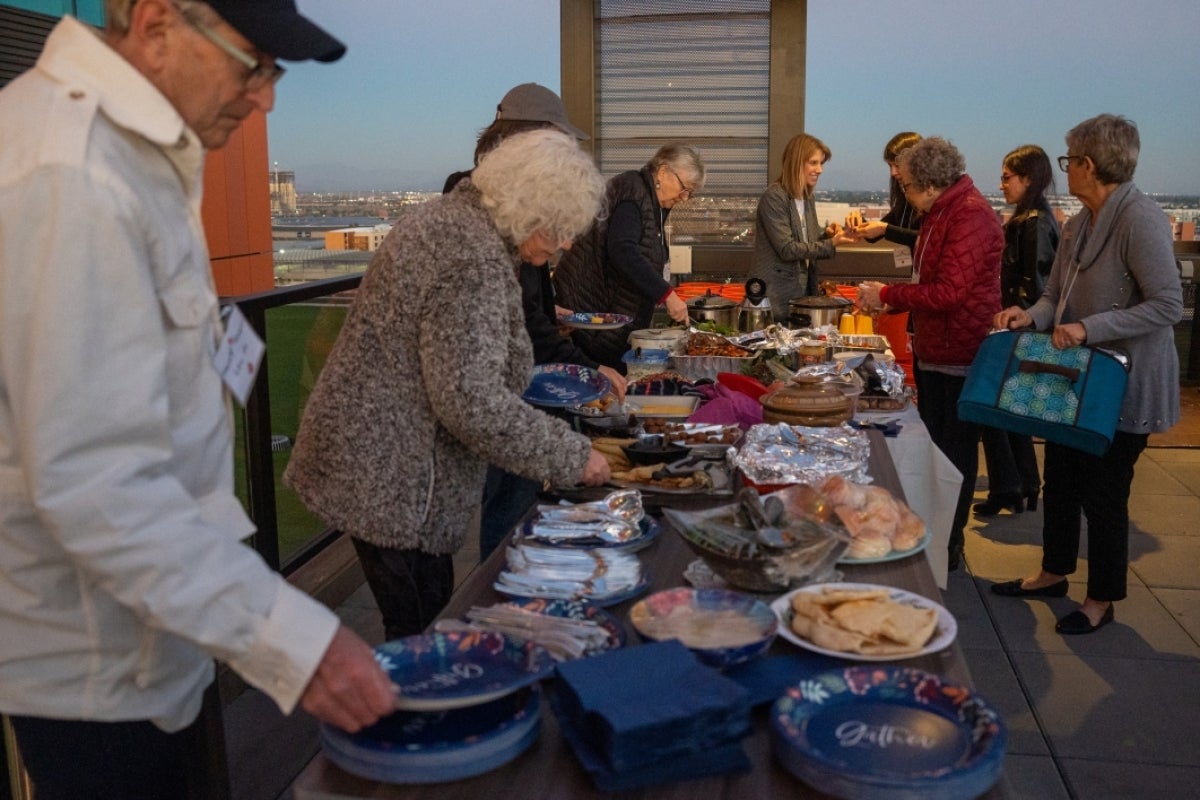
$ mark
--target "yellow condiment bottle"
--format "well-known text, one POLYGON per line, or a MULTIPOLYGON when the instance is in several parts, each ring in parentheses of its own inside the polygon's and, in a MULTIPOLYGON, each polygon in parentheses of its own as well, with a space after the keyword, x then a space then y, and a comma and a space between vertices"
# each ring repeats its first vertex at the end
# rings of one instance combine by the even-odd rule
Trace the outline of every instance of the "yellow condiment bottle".
POLYGON ((873 318, 868 314, 858 314, 856 322, 856 333, 860 335, 874 335, 873 318))
POLYGON ((850 313, 843 313, 839 319, 839 325, 838 329, 840 334, 853 334, 856 332, 857 328, 854 316, 850 313))

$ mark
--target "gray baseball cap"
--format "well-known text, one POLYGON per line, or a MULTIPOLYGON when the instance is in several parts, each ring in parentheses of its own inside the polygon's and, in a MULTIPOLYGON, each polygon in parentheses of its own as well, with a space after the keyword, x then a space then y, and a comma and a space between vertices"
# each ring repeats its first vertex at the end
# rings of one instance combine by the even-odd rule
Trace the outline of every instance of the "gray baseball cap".
POLYGON ((589 136, 568 121, 564 104, 557 94, 537 83, 525 83, 515 87, 508 92, 497 107, 496 119, 519 121, 546 122, 554 125, 579 140, 588 140, 589 136))

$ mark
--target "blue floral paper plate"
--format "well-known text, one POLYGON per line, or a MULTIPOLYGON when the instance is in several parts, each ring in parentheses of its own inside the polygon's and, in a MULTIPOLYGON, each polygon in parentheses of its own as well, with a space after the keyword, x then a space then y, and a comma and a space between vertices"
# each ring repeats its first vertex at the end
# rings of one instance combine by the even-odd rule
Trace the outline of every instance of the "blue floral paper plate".
POLYGON ((515 642, 493 632, 468 631, 421 634, 387 642, 375 648, 375 658, 398 688, 397 709, 412 711, 437 711, 477 705, 502 697, 550 675, 555 662, 546 651, 532 644, 515 642))
POLYGON ((531 382, 524 392, 522 397, 531 404, 546 407, 563 408, 582 405, 602 397, 611 390, 609 380, 597 370, 575 364, 551 363, 535 366, 531 382))
POLYGON ((817 675, 787 690, 772 706, 770 721, 774 753, 784 768, 812 787, 839 798, 862 800, 952 800, 976 797, 991 788, 1001 771, 1007 731, 996 710, 965 686, 944 682, 940 676, 911 668, 856 666, 817 675))
POLYGON ((657 592, 636 603, 629 611, 630 620, 641 636, 654 640, 677 639, 696 654, 702 662, 721 668, 745 662, 765 652, 776 638, 778 622, 771 608, 762 601, 739 592, 722 589, 697 589, 682 587, 657 592))
POLYGON ((332 762, 351 773, 374 780, 396 783, 426 783, 456 780, 483 773, 510 761, 536 741, 540 726, 541 692, 536 685, 490 702, 465 708, 430 712, 399 711, 352 735, 327 724, 321 724, 320 739, 323 751, 332 762))
POLYGON ((606 312, 577 312, 558 318, 559 323, 568 327, 589 330, 607 330, 619 328, 630 324, 634 318, 628 315, 606 312))

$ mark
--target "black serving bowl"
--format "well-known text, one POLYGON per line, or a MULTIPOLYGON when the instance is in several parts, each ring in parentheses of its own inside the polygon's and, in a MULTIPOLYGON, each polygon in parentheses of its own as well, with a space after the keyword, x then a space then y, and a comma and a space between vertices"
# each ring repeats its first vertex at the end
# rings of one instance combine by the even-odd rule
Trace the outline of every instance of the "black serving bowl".
POLYGON ((671 463, 687 456, 690 451, 689 447, 682 445, 665 442, 660 434, 641 437, 637 442, 621 447, 630 462, 636 465, 649 465, 661 463, 671 463))

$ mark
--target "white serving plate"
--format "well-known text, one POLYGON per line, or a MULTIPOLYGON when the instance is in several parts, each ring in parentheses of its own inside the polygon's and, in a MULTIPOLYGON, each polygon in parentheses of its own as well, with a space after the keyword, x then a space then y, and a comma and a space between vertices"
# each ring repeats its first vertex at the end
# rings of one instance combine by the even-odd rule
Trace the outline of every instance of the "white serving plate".
POLYGON ((779 636, 804 649, 831 657, 866 662, 890 662, 913 658, 938 652, 950 646, 957 636, 957 623, 952 614, 943 606, 923 596, 902 589, 874 584, 842 582, 807 585, 788 592, 772 602, 771 607, 780 621, 779 636), (887 589, 892 600, 919 608, 931 608, 937 612, 937 625, 933 635, 924 647, 912 653, 871 655, 826 649, 795 633, 791 627, 792 613, 791 598, 801 592, 821 595, 827 588, 850 590, 864 590, 887 589))

